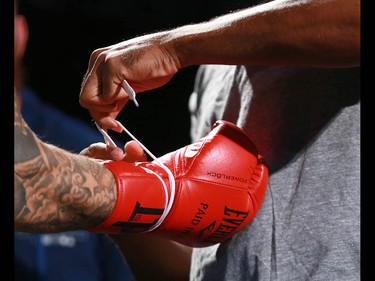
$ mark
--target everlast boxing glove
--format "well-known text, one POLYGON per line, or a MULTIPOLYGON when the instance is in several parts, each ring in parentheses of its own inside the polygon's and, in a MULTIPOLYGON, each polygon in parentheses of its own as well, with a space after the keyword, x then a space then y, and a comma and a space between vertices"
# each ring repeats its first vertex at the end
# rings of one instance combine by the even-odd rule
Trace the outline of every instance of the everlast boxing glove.
POLYGON ((115 234, 122 233, 148 233, 165 237, 186 245, 196 247, 202 247, 223 242, 240 231, 251 222, 259 209, 265 194, 268 178, 268 170, 254 145, 244 131, 228 121, 217 121, 213 126, 209 134, 196 142, 149 162, 139 162, 133 163, 108 161, 104 165, 113 173, 117 183, 117 201, 113 212, 102 224, 88 230, 95 232, 115 234))

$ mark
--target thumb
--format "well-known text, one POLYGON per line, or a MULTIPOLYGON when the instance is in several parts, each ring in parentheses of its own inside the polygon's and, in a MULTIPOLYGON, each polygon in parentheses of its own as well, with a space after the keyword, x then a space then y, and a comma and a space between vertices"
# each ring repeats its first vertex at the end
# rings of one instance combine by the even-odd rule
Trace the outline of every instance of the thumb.
POLYGON ((142 148, 136 141, 133 140, 126 143, 124 148, 125 152, 125 154, 124 156, 123 161, 130 162, 142 162, 147 160, 147 157, 142 148))

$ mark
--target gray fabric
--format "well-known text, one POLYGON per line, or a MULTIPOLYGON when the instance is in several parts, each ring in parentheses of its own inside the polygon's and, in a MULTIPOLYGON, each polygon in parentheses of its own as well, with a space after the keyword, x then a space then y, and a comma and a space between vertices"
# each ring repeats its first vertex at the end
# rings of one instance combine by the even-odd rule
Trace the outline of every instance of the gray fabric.
POLYGON ((320 280, 325 281, 360 280, 360 123, 359 68, 337 69, 300 69, 233 66, 201 66, 197 75, 194 92, 189 103, 192 124, 191 133, 193 141, 206 134, 216 120, 223 119, 233 122, 244 129, 255 143, 259 151, 265 158, 270 171, 268 189, 262 206, 252 223, 241 232, 225 243, 206 248, 194 249, 190 280, 236 281, 245 280, 320 280))

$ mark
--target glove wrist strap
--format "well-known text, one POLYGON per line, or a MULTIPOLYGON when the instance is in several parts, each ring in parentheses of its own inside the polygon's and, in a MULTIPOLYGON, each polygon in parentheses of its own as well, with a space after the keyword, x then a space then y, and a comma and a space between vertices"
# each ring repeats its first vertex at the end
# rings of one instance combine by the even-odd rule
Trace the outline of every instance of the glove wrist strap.
MULTIPOLYGON (((176 188, 175 179, 171 171, 162 163, 158 160, 156 156, 139 141, 129 130, 118 121, 116 120, 117 124, 135 141, 140 145, 143 149, 155 162, 158 165, 165 170, 168 176, 170 185, 170 196, 167 187, 162 179, 157 174, 150 170, 149 171, 154 174, 162 182, 164 189, 166 197, 166 203, 163 214, 156 224, 145 232, 149 232, 154 230, 161 225, 169 213, 173 205, 175 198, 175 190, 176 188)), ((105 130, 95 123, 99 131, 103 136, 106 144, 109 145, 117 146, 115 142, 111 138, 105 130)), ((149 170, 146 167, 145 169, 149 170)))

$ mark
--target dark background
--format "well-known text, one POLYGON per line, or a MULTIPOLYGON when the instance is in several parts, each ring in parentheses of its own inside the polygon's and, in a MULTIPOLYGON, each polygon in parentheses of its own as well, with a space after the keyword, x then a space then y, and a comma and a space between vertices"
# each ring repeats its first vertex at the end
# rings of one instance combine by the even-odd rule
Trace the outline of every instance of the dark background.
MULTIPOLYGON (((92 51, 98 48, 108 46, 139 35, 192 23, 200 22, 250 4, 246 1, 221 0, 217 1, 192 0, 188 1, 168 0, 155 1, 145 0, 19 0, 19 11, 27 17, 30 31, 28 47, 25 55, 24 62, 26 69, 26 83, 33 89, 47 102, 66 112, 82 119, 93 125, 91 118, 87 110, 81 107, 78 101, 81 81, 87 69, 90 55, 92 51)), ((188 98, 193 89, 194 79, 197 67, 193 66, 182 70, 166 85, 158 89, 138 94, 137 99, 141 107, 137 108, 129 101, 117 119, 145 145, 150 151, 159 156, 181 147, 190 142, 189 133, 190 122, 188 110, 188 98)), ((124 142, 131 139, 123 132, 119 137, 124 142)), ((110 133, 116 137, 116 133, 110 133)))

